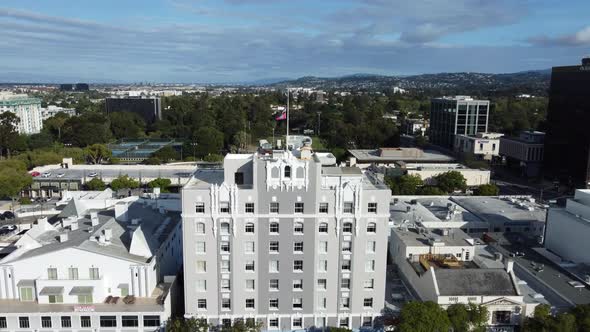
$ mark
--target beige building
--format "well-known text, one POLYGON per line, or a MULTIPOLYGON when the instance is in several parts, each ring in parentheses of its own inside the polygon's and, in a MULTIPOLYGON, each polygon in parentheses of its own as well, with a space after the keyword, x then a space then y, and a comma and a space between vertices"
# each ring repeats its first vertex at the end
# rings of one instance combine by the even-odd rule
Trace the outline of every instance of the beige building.
POLYGON ((454 148, 455 152, 471 154, 485 160, 491 160, 495 157, 499 157, 500 138, 504 134, 496 133, 479 133, 475 136, 461 135, 455 135, 455 141, 454 148))

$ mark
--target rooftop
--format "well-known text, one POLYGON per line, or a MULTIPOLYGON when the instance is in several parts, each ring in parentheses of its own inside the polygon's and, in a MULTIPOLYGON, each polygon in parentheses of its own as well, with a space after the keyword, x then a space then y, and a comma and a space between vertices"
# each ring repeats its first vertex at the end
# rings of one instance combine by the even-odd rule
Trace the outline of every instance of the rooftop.
POLYGON ((78 181, 83 179, 90 180, 89 174, 94 173, 98 173, 95 177, 100 179, 111 178, 115 178, 121 175, 127 175, 132 178, 136 179, 145 178, 152 178, 189 179, 194 170, 194 166, 189 168, 185 165, 90 165, 75 165, 70 168, 62 168, 58 165, 50 167, 44 167, 42 172, 51 173, 47 176, 39 176, 32 178, 36 181, 41 182, 50 180, 53 181, 78 181))
POLYGON ((426 230, 421 231, 419 228, 409 227, 411 228, 393 228, 392 230, 403 242, 407 246, 432 246, 433 242, 440 246, 473 246, 476 241, 460 229, 447 229, 444 234, 441 232, 426 230))
POLYGON ((532 222, 539 222, 544 223, 546 218, 546 209, 529 198, 522 198, 506 197, 502 198, 496 197, 460 196, 452 196, 450 200, 484 221, 494 225, 501 225, 508 223, 515 225, 521 225, 525 226, 532 222))
POLYGON ((437 269, 435 272, 436 279, 440 295, 445 296, 518 296, 517 290, 510 276, 504 269, 499 268, 497 269, 437 269))
POLYGON ((385 162, 393 162, 397 161, 412 162, 450 162, 454 160, 454 158, 437 151, 431 150, 424 150, 417 148, 381 148, 379 149, 351 149, 347 151, 355 158, 356 158, 358 163, 385 162))

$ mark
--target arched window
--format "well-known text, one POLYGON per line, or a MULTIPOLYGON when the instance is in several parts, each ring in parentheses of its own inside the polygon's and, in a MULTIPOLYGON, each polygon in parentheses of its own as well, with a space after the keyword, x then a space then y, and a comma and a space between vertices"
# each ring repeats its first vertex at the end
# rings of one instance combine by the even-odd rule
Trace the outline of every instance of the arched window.
POLYGON ((198 222, 196 225, 196 233, 199 234, 205 234, 205 224, 201 222, 198 222))
POLYGON ((294 225, 294 233, 303 233, 304 231, 304 224, 301 222, 295 222, 294 225))
POLYGON ((353 226, 351 222, 344 222, 343 225, 342 230, 343 228, 343 233, 352 233, 352 230, 353 226))
POLYGON ((319 224, 319 233, 328 233, 328 224, 324 222, 323 222, 319 224))
POLYGON ((222 222, 220 225, 220 234, 222 234, 226 235, 230 234, 230 224, 226 222, 222 222))
POLYGON ((286 166, 284 169, 284 178, 291 178, 291 168, 290 166, 286 166))
POLYGON ((246 223, 245 228, 245 233, 254 233, 254 224, 252 223, 246 223))
POLYGON ((367 233, 375 233, 376 231, 376 223, 372 222, 371 222, 367 224, 367 233))

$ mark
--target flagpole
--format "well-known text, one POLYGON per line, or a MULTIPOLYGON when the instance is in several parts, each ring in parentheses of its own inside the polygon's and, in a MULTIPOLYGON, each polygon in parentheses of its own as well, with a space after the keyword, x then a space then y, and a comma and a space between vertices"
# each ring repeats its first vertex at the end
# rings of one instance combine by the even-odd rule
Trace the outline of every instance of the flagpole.
POLYGON ((287 99, 286 118, 286 140, 285 145, 288 151, 288 147, 289 129, 289 99, 290 95, 289 88, 287 88, 287 99))

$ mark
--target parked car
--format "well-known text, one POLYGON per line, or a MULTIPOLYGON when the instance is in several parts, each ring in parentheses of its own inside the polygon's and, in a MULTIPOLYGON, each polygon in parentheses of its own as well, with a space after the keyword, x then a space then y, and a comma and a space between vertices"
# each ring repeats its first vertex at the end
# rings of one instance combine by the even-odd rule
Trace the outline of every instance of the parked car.
POLYGON ((98 174, 96 172, 92 172, 88 174, 88 177, 96 177, 98 174))
POLYGON ((48 178, 47 177, 51 176, 51 172, 44 172, 43 174, 42 172, 42 177, 48 178))
POLYGON ((14 219, 15 217, 14 213, 10 211, 6 211, 1 215, 6 219, 14 219))
POLYGON ((34 171, 29 174, 33 177, 37 177, 41 175, 41 173, 36 171, 34 171))
POLYGON ((58 176, 56 177, 61 178, 65 176, 65 173, 60 173, 56 175, 58 176))

